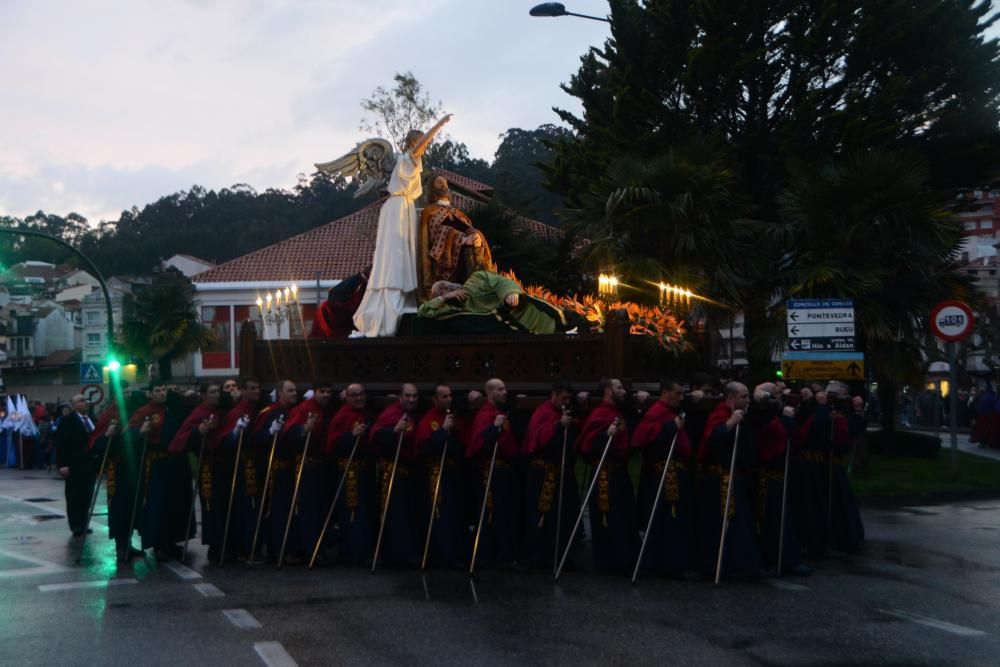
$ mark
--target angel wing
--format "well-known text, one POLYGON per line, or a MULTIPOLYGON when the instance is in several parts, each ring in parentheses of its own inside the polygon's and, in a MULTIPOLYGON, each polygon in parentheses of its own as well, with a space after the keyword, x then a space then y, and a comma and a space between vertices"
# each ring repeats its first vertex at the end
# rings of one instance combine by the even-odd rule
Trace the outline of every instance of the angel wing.
POLYGON ((372 138, 359 143, 349 152, 337 159, 329 162, 314 164, 319 172, 357 178, 359 186, 354 196, 359 197, 385 185, 388 181, 395 163, 395 156, 391 142, 380 138, 372 138))

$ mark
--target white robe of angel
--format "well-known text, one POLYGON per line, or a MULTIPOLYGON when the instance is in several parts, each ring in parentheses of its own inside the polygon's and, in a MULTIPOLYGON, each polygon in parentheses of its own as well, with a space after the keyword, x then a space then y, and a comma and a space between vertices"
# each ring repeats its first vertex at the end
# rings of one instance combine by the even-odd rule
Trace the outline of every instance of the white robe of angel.
POLYGON ((395 335, 404 309, 416 307, 417 270, 416 265, 417 240, 419 221, 414 202, 422 193, 421 180, 422 160, 404 152, 399 157, 393 169, 388 185, 389 196, 380 209, 375 249, 369 281, 361 303, 353 318, 356 328, 366 337, 381 337, 395 335))

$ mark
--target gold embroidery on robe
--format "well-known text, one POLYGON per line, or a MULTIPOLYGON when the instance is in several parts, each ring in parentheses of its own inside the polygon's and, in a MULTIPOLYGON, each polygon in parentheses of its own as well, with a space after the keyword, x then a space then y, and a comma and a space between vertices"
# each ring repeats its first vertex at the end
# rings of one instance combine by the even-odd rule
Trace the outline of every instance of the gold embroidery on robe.
POLYGON ((107 490, 107 500, 109 505, 116 492, 116 476, 117 466, 115 461, 109 461, 108 465, 106 486, 107 490))
POLYGON ((206 511, 211 511, 210 501, 212 492, 212 486, 213 482, 212 477, 211 462, 203 460, 199 476, 200 490, 202 498, 205 503, 206 511))
POLYGON ((545 462, 543 458, 531 461, 534 466, 544 469, 544 477, 538 500, 537 509, 539 514, 538 527, 543 527, 545 517, 552 509, 552 505, 556 492, 556 486, 559 468, 554 464, 545 462))
POLYGON ((431 500, 434 505, 434 518, 440 518, 440 502, 435 503, 435 491, 438 490, 438 485, 441 474, 441 468, 440 461, 433 463, 430 469, 429 480, 429 492, 431 500))

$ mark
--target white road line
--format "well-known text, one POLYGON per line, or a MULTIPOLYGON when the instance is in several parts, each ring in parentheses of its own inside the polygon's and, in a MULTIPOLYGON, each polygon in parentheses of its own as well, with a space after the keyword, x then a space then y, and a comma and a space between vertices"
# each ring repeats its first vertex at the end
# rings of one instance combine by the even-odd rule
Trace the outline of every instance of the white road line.
POLYGON ((175 573, 180 579, 185 580, 201 579, 202 575, 178 562, 168 561, 163 566, 175 573))
POLYGON ((985 636, 985 632, 971 628, 966 627, 931 618, 908 613, 897 609, 891 610, 876 610, 881 613, 890 616, 898 618, 953 634, 966 637, 985 636))
POLYGON ((784 590, 795 591, 806 591, 811 590, 809 587, 799 584, 792 583, 781 579, 768 579, 767 582, 770 586, 784 590))
POLYGON ((245 609, 228 609, 222 611, 223 615, 236 627, 242 629, 254 629, 262 627, 261 623, 249 612, 245 609))
POLYGON ((255 642, 254 649, 258 655, 267 667, 297 667, 297 663, 293 659, 279 642, 255 642))
POLYGON ((65 512, 56 510, 43 504, 31 502, 26 500, 10 496, 0 495, 0 500, 4 500, 12 502, 24 504, 42 511, 59 516, 65 516, 65 512))
POLYGON ((43 575, 70 571, 70 569, 51 562, 36 558, 31 556, 0 549, 0 555, 9 558, 34 564, 36 567, 16 569, 11 569, 0 571, 0 578, 26 576, 43 575))
POLYGON ((209 583, 201 583, 197 584, 192 584, 194 588, 205 597, 210 598, 225 597, 225 593, 223 592, 214 585, 209 583))
POLYGON ((38 585, 39 592, 55 592, 68 590, 92 588, 105 588, 111 586, 138 584, 138 580, 133 578, 119 578, 121 579, 101 580, 97 580, 54 584, 38 585))

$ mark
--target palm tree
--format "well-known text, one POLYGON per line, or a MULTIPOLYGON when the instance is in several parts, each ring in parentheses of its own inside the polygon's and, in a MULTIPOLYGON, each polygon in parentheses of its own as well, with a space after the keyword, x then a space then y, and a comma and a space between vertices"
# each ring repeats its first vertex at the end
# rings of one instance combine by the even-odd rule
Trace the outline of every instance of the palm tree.
MULTIPOLYGON (((878 150, 834 160, 817 168, 797 167, 787 190, 779 198, 779 222, 766 227, 766 236, 787 253, 773 275, 776 286, 789 298, 849 298, 855 301, 855 336, 878 382, 884 429, 894 429, 895 390, 906 383, 920 382, 920 366, 929 340, 929 314, 935 304, 946 298, 966 298, 968 282, 955 271, 962 231, 957 219, 944 208, 942 197, 927 187, 928 170, 922 160, 878 150)), ((770 319, 784 327, 784 299, 775 300, 770 319)), ((771 332, 770 341, 781 340, 771 332)))
POLYGON ((144 360, 157 362, 161 379, 171 378, 171 362, 212 343, 215 336, 201 325, 193 299, 194 291, 192 284, 186 277, 172 273, 165 275, 149 286, 138 292, 132 303, 122 327, 123 346, 130 355, 144 360))

